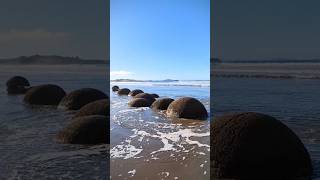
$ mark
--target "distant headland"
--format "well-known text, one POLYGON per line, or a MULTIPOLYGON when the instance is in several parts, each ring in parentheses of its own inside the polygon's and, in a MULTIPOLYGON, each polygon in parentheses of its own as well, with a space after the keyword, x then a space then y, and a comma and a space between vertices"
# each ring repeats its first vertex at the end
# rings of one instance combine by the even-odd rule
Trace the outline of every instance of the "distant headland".
POLYGON ((143 80, 127 79, 116 79, 114 80, 110 80, 113 82, 178 82, 179 80, 168 79, 162 80, 143 80))
POLYGON ((34 55, 30 56, 22 56, 14 58, 10 58, 0 59, 0 65, 7 65, 5 64, 12 65, 50 65, 69 64, 108 64, 108 60, 92 59, 83 59, 79 57, 70 57, 54 55, 34 55))

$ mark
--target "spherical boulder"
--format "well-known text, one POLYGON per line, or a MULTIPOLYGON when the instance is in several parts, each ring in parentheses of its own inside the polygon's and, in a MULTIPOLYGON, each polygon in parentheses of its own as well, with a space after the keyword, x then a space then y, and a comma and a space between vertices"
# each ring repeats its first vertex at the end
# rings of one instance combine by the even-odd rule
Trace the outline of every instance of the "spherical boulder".
POLYGON ((110 127, 109 123, 108 118, 107 116, 95 115, 91 115, 93 116, 86 116, 80 117, 73 119, 73 121, 57 134, 56 138, 58 142, 62 143, 73 144, 91 144, 89 145, 101 144, 110 143, 109 135, 110 133, 110 127))
POLYGON ((109 99, 103 99, 95 101, 94 101, 85 105, 80 109, 78 110, 74 116, 75 117, 85 116, 94 115, 100 115, 109 116, 110 112, 110 103, 109 99))
POLYGON ((174 99, 168 98, 160 98, 162 99, 158 99, 151 105, 152 109, 157 110, 167 110, 168 106, 174 101, 174 99))
POLYGON ((10 94, 22 94, 26 93, 27 90, 30 85, 29 81, 25 78, 21 76, 15 76, 11 78, 6 82, 7 89, 7 93, 10 94))
POLYGON ((154 93, 151 93, 153 94, 149 94, 151 95, 155 98, 159 98, 159 95, 154 93))
POLYGON ((104 99, 108 98, 106 94, 99 90, 92 88, 83 88, 71 92, 66 95, 61 101, 59 105, 59 108, 69 110, 77 110, 87 104, 97 100, 104 99))
POLYGON ((265 179, 292 179, 311 176, 312 172, 312 166, 309 154, 303 144, 294 132, 281 122, 270 116, 257 113, 248 112, 246 113, 237 113, 216 118, 211 125, 211 150, 212 178, 253 179, 259 179, 262 177, 265 179))
POLYGON ((24 100, 26 103, 34 105, 58 105, 61 100, 66 94, 64 90, 60 87, 56 85, 50 84, 45 84, 47 85, 43 85, 35 86, 29 89, 25 95, 24 100))
POLYGON ((114 92, 119 90, 119 86, 113 86, 112 88, 112 92, 113 90, 114 92))
POLYGON ((143 98, 148 100, 148 102, 149 100, 151 105, 156 99, 151 95, 147 93, 140 93, 135 96, 133 97, 136 98, 143 98))
POLYGON ((128 104, 129 104, 130 107, 149 107, 151 104, 152 103, 148 100, 144 98, 133 98, 135 99, 131 99, 128 104))
POLYGON ((171 103, 170 104, 167 109, 166 114, 170 117, 181 118, 190 119, 194 119, 203 120, 207 119, 208 115, 208 113, 206 109, 202 103, 198 100, 194 98, 190 97, 184 97, 176 100, 171 103))
POLYGON ((131 91, 127 88, 121 88, 123 89, 119 89, 117 93, 119 94, 117 95, 128 95, 130 92, 131 91))
POLYGON ((144 93, 143 91, 139 89, 134 89, 136 90, 132 90, 129 94, 129 96, 136 96, 137 94, 144 93))

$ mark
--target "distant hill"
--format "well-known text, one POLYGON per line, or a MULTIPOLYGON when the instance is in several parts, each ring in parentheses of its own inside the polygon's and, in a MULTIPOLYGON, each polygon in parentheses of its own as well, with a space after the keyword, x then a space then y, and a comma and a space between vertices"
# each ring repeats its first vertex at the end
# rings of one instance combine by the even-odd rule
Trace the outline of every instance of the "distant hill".
POLYGON ((286 59, 281 58, 277 59, 268 59, 250 60, 245 60, 241 59, 233 60, 220 60, 220 62, 225 63, 320 63, 320 59, 286 59))
POLYGON ((49 65, 68 64, 106 64, 108 63, 107 60, 100 60, 90 59, 92 60, 86 59, 82 59, 78 57, 68 57, 52 55, 50 56, 36 55, 32 55, 34 56, 22 56, 15 58, 0 59, 0 64, 7 64, 26 65, 37 65, 35 64, 44 65, 49 65))
POLYGON ((179 80, 166 79, 164 80, 141 80, 127 79, 117 79, 115 80, 110 80, 113 82, 178 82, 179 80))

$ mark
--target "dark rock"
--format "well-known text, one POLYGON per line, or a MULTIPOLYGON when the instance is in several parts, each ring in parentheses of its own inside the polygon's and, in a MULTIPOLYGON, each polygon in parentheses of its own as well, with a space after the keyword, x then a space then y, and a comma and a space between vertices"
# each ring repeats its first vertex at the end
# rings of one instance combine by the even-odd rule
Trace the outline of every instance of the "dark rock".
POLYGON ((10 94, 22 94, 26 93, 27 90, 30 85, 29 81, 25 78, 21 76, 15 76, 11 78, 6 82, 7 89, 7 93, 10 94))
POLYGON ((130 107, 149 107, 151 104, 152 103, 148 100, 144 98, 134 98, 130 100, 128 104, 129 104, 130 107))
POLYGON ((75 115, 74 117, 86 116, 93 115, 100 115, 109 116, 110 112, 110 103, 109 99, 102 99, 100 100, 99 100, 89 103, 81 108, 75 115))
POLYGON ((134 89, 136 90, 132 90, 129 94, 129 96, 133 96, 133 97, 137 95, 137 94, 144 93, 143 91, 139 89, 134 89))
POLYGON ((92 145, 97 144, 101 144, 110 143, 109 135, 110 133, 110 127, 108 119, 108 117, 99 115, 93 115, 91 116, 85 116, 76 118, 68 125, 61 131, 57 134, 57 138, 58 142, 62 143, 75 144, 90 144, 92 145))
POLYGON ((250 179, 293 179, 303 177, 309 177, 312 173, 312 166, 309 154, 303 144, 294 132, 281 122, 270 116, 257 113, 247 112, 249 113, 237 113, 216 118, 211 125, 211 157, 212 171, 211 176, 214 180, 215 178, 250 179))
POLYGON ((29 89, 26 94, 24 98, 24 102, 34 105, 58 105, 61 100, 66 94, 64 90, 60 87, 56 85, 48 84, 44 85, 35 86, 29 89))
POLYGON ((161 98, 163 99, 158 99, 151 105, 152 109, 157 110, 167 110, 168 106, 174 101, 174 99, 168 98, 161 98))
POLYGON ((197 119, 202 120, 207 119, 208 115, 207 111, 203 104, 198 100, 194 98, 188 97, 184 97, 176 100, 171 103, 170 104, 167 109, 167 112, 166 112, 169 117, 183 118, 190 119, 197 119))
POLYGON ((130 92, 131 91, 127 88, 123 88, 118 90, 118 95, 128 95, 130 92))
POLYGON ((84 106, 85 105, 94 101, 102 99, 106 99, 108 98, 106 94, 99 90, 91 88, 83 88, 71 92, 65 96, 62 100, 59 105, 59 108, 70 110, 77 110, 84 106))
POLYGON ((148 100, 148 102, 149 100, 151 105, 156 99, 151 95, 147 93, 140 93, 135 96, 133 97, 136 98, 144 98, 148 100))
POLYGON ((113 90, 114 92, 119 90, 119 86, 113 86, 112 88, 112 92, 113 90))
POLYGON ((154 93, 153 94, 149 94, 151 95, 155 98, 159 98, 159 95, 154 93))

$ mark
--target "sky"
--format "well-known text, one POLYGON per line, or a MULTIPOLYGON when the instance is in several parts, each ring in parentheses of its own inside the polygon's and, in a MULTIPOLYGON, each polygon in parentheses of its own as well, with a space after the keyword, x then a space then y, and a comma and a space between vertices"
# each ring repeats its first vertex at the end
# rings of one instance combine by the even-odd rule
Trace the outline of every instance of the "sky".
POLYGON ((208 80, 210 72, 210 0, 151 0, 111 0, 110 11, 110 47, 111 79, 119 79, 126 78, 144 80, 159 80, 168 79, 191 80, 208 80))
POLYGON ((216 57, 224 59, 230 59, 235 60, 240 59, 244 60, 257 59, 255 60, 284 58, 291 59, 303 59, 320 58, 320 34, 320 13, 319 9, 320 5, 320 0, 270 0, 266 1, 248 0, 243 0, 239 1, 233 0, 213 0, 211 16, 213 36, 212 40, 213 45, 211 49, 211 57, 216 57))
POLYGON ((108 57, 109 41, 108 37, 109 23, 107 15, 108 0, 26 0, 1 0, 0 13, 0 58, 7 58, 21 56, 27 56, 36 54, 47 55, 77 56, 88 59, 105 59, 108 57))

